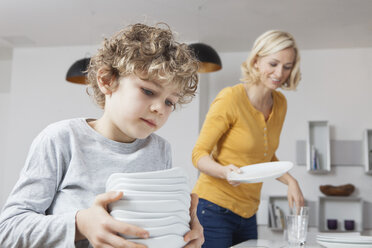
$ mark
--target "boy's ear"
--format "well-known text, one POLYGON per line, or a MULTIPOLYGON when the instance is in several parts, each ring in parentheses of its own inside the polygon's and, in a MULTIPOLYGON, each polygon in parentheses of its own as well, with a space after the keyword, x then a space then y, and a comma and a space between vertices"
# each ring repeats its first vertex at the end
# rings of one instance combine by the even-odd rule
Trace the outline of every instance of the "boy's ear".
POLYGON ((107 68, 101 67, 97 72, 97 80, 98 86, 103 94, 107 95, 111 95, 113 91, 113 80, 115 80, 110 72, 107 68))
POLYGON ((258 63, 257 65, 258 61, 258 60, 257 57, 254 61, 253 65, 255 69, 258 69, 258 63))

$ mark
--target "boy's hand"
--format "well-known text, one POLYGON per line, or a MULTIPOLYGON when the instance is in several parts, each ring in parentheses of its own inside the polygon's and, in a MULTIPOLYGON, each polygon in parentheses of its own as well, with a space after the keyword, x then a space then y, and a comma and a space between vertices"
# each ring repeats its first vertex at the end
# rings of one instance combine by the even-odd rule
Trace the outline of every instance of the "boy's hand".
POLYGON ((183 248, 200 248, 201 246, 204 242, 203 228, 200 223, 197 217, 196 211, 197 211, 198 200, 198 196, 192 192, 191 196, 191 200, 190 213, 191 218, 190 225, 191 229, 184 237, 184 241, 189 243, 183 248))
POLYGON ((146 246, 127 241, 122 237, 117 234, 120 233, 141 238, 148 238, 149 234, 147 231, 139 227, 121 222, 112 218, 107 211, 108 204, 119 200, 123 194, 122 192, 115 192, 111 191, 97 196, 94 203, 90 208, 78 211, 76 215, 76 232, 75 239, 76 241, 87 238, 94 247, 110 247, 141 248, 145 248, 146 246))

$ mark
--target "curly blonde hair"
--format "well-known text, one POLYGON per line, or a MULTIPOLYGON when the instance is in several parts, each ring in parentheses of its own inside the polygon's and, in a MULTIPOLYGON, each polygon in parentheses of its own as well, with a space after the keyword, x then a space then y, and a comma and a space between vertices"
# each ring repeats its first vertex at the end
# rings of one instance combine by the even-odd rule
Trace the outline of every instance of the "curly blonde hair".
POLYGON ((168 25, 164 23, 159 23, 154 26, 149 26, 139 23, 128 26, 108 39, 104 39, 102 46, 98 51, 96 55, 91 58, 87 73, 88 84, 94 93, 88 92, 94 99, 97 104, 103 109, 105 105, 105 95, 99 90, 97 79, 97 71, 104 68, 105 73, 104 77, 112 82, 112 89, 115 89, 119 83, 119 78, 134 74, 144 80, 162 80, 176 86, 180 91, 180 96, 178 104, 184 104, 190 102, 195 95, 197 89, 198 79, 198 62, 193 53, 186 44, 176 42, 173 34, 168 25), (160 28, 161 24, 164 28, 160 28))
POLYGON ((260 79, 260 72, 256 69, 254 65, 259 57, 267 56, 288 48, 293 48, 295 52, 295 60, 288 81, 281 85, 281 88, 288 90, 294 90, 296 89, 301 78, 300 65, 300 57, 298 49, 295 41, 292 35, 287 32, 276 30, 271 30, 266 32, 257 38, 254 44, 251 52, 249 56, 246 61, 242 63, 241 68, 242 73, 242 77, 241 81, 245 82, 249 84, 255 84, 259 83, 260 79))

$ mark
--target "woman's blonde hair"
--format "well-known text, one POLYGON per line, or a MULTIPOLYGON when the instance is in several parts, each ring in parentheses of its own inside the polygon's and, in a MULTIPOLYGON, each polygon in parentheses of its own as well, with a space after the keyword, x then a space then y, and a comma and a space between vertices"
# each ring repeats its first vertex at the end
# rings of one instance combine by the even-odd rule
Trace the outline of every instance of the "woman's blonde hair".
POLYGON ((198 79, 198 62, 193 53, 186 44, 176 42, 173 34, 168 25, 161 23, 151 26, 138 23, 127 27, 117 33, 109 39, 104 39, 102 46, 98 51, 96 55, 91 58, 87 73, 88 82, 93 92, 87 92, 92 95, 95 101, 100 107, 104 108, 105 104, 105 95, 100 91, 97 81, 97 73, 100 69, 104 69, 104 77, 112 82, 112 89, 115 89, 118 85, 120 77, 127 76, 134 74, 144 80, 161 80, 177 86, 180 91, 180 96, 178 104, 183 104, 191 101, 197 89, 198 79))
POLYGON ((300 57, 298 49, 295 41, 292 35, 287 32, 276 30, 271 30, 266 32, 257 38, 254 44, 250 54, 246 61, 242 63, 241 67, 242 73, 242 77, 241 81, 245 82, 249 84, 255 84, 259 83, 260 79, 260 72, 256 69, 254 65, 259 57, 267 56, 288 48, 293 48, 295 52, 295 58, 293 66, 290 74, 287 81, 281 85, 281 88, 288 90, 295 90, 301 78, 300 65, 300 57))

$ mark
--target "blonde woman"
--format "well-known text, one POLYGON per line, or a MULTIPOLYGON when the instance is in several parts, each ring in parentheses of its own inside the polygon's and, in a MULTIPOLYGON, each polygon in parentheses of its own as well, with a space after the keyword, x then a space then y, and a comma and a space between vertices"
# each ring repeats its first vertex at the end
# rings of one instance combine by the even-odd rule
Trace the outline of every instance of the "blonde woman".
MULTIPOLYGON (((224 89, 220 92, 212 103, 192 154, 193 163, 201 173, 193 191, 198 194, 200 199, 197 212, 200 221, 204 229, 205 242, 203 247, 210 248, 225 248, 249 239, 257 239, 256 213, 260 202, 260 194, 262 183, 244 184, 237 185, 227 180, 229 174, 233 171, 239 172, 239 167, 252 164, 274 161, 278 160, 275 154, 279 144, 279 139, 287 108, 285 96, 277 89, 295 90, 301 78, 299 66, 300 59, 299 52, 294 39, 289 33, 273 30, 262 34, 255 42, 249 57, 242 65, 242 83, 224 89)), ((299 184, 290 174, 287 173, 277 179, 288 186, 288 197, 289 205, 303 206, 304 200, 299 184)))

